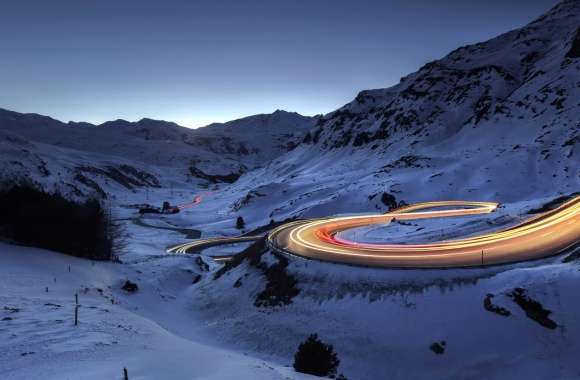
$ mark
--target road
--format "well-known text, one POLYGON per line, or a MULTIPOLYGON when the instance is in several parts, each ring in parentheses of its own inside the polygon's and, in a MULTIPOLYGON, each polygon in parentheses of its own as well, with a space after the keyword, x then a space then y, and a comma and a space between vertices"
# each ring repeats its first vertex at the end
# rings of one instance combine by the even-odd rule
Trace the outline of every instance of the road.
MULTIPOLYGON (((167 253, 181 254, 190 253, 198 253, 205 249, 216 246, 248 242, 253 242, 263 237, 261 236, 239 236, 235 237, 219 237, 195 240, 190 242, 174 246, 167 249, 167 253)), ((232 255, 225 255, 223 256, 213 256, 212 259, 219 262, 231 261, 232 255)))
POLYGON ((184 234, 187 239, 198 239, 201 235, 201 231, 193 229, 182 228, 172 227, 167 227, 151 225, 144 222, 142 217, 138 217, 136 218, 132 218, 130 219, 134 224, 142 227, 155 229, 172 231, 184 234))
POLYGON ((359 265, 383 267, 416 268, 468 267, 515 262, 546 257, 564 251, 580 242, 580 197, 576 197, 556 209, 529 219, 522 223, 508 229, 472 237, 461 239, 420 244, 379 244, 359 243, 338 238, 336 233, 349 229, 375 224, 388 224, 395 218, 399 220, 406 220, 483 214, 493 212, 497 207, 497 203, 450 201, 420 203, 405 207, 386 214, 331 218, 316 220, 281 226, 270 233, 268 240, 271 247, 293 255, 320 260, 359 265), (432 209, 444 207, 447 209, 437 210, 432 209))
MULTIPOLYGON (((426 268, 469 267, 516 262, 547 257, 568 249, 580 243, 580 196, 574 198, 555 209, 531 218, 510 228, 481 235, 460 239, 417 244, 387 244, 363 243, 342 239, 337 236, 340 231, 371 225, 392 223, 393 219, 408 220, 476 215, 494 212, 499 204, 492 202, 449 201, 419 203, 403 207, 385 214, 326 218, 310 220, 304 220, 286 223, 272 230, 268 235, 268 244, 272 249, 291 255, 312 259, 357 265, 398 268, 426 268)), ((212 246, 259 240, 262 236, 239 236, 202 239, 169 248, 167 253, 180 253, 197 252, 212 246)), ((218 261, 228 261, 232 255, 213 258, 218 261)))

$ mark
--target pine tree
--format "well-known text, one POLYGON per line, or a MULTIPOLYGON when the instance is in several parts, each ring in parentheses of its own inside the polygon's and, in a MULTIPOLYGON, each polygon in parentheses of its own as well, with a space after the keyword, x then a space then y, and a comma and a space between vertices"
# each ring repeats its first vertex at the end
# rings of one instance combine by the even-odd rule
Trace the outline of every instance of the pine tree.
POLYGON ((300 344, 294 358, 294 369, 298 372, 310 374, 317 376, 332 376, 336 374, 336 370, 340 362, 334 350, 332 345, 326 344, 319 340, 317 334, 311 334, 306 341, 300 344))
POLYGON ((242 216, 239 216, 236 221, 236 228, 241 230, 245 228, 245 222, 242 216))

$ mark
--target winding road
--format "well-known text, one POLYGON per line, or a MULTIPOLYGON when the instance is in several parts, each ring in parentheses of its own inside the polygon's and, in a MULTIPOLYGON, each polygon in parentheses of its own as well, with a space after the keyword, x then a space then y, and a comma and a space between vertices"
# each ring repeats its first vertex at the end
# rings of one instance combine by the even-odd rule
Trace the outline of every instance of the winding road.
MULTIPOLYGON (((403 207, 385 214, 326 218, 287 223, 271 231, 268 236, 268 245, 274 250, 287 254, 318 260, 368 266, 399 268, 424 268, 469 267, 516 262, 546 257, 560 253, 580 243, 580 197, 576 197, 557 208, 534 217, 510 228, 481 235, 459 239, 417 244, 360 243, 339 238, 337 234, 342 231, 374 224, 388 224, 394 220, 408 220, 485 214, 495 211, 499 204, 491 202, 448 201, 420 203, 403 207)), ((182 253, 217 245, 256 240, 260 236, 242 236, 244 237, 204 239, 170 248, 167 252, 182 253)))
MULTIPOLYGON (((216 246, 254 241, 259 240, 263 236, 239 236, 235 237, 221 237, 202 239, 195 240, 190 242, 174 246, 167 249, 167 253, 185 254, 186 253, 198 253, 205 249, 216 246)), ((234 256, 230 255, 226 255, 222 256, 211 256, 216 261, 228 261, 234 256)))

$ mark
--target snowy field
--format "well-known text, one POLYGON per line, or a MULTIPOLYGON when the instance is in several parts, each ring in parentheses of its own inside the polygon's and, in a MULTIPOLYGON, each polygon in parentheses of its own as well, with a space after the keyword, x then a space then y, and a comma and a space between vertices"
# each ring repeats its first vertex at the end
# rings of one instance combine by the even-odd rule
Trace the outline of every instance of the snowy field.
POLYGON ((191 278, 197 270, 188 257, 167 257, 162 265, 154 260, 130 265, 93 262, 38 249, 1 244, 0 267, 0 379, 122 379, 123 368, 127 368, 131 379, 231 379, 250 378, 257 379, 307 379, 286 367, 275 365, 237 352, 212 346, 195 333, 198 322, 189 314, 186 294, 191 286, 191 278), (131 295, 120 289, 127 278, 139 284, 139 294, 131 295), (79 324, 74 326, 75 293, 79 298, 79 324))
MULTIPOLYGON (((0 328, 0 378, 12 379, 119 378, 126 367, 132 379, 245 378, 262 379, 309 378, 293 372, 291 365, 298 344, 312 333, 318 333, 322 340, 333 344, 341 362, 338 372, 350 379, 429 377, 434 379, 495 377, 505 379, 524 375, 529 378, 572 378, 580 375, 577 357, 580 328, 576 322, 580 311, 575 289, 580 277, 578 262, 562 263, 563 255, 539 261, 478 269, 420 270, 386 270, 347 266, 292 258, 286 272, 297 279, 299 293, 288 306, 256 307, 253 300, 266 284, 261 271, 245 262, 215 280, 215 273, 220 267, 209 256, 236 252, 245 246, 215 247, 200 255, 166 255, 165 247, 188 240, 182 230, 200 229, 202 236, 237 235, 233 217, 220 213, 221 207, 210 198, 180 214, 141 218, 149 227, 134 223, 139 214, 132 208, 114 207, 115 218, 123 225, 127 243, 121 255, 122 264, 92 262, 42 250, 1 244, 0 262, 1 313, 0 328), (558 327, 549 329, 530 319, 510 294, 520 287, 547 309, 558 327), (493 294, 493 304, 511 311, 509 318, 484 309, 487 294, 493 294), (120 288, 127 279, 138 284, 138 292, 131 295, 120 288), (437 355, 429 349, 430 344, 446 341, 445 353, 437 355), (74 326, 74 295, 79 294, 79 326, 74 326)), ((504 205, 497 214, 449 219, 443 231, 471 233, 495 229, 494 220, 519 220, 519 214, 541 204, 543 200, 504 205)), ((421 236, 407 226, 395 224, 367 232, 368 238, 386 235, 395 240, 409 237, 437 237, 443 225, 440 221, 422 222, 421 236)), ((278 260, 268 252, 260 259, 269 266, 278 260)), ((170 194, 147 194, 165 200, 170 194)), ((122 206, 126 200, 138 203, 140 199, 118 199, 122 206)))

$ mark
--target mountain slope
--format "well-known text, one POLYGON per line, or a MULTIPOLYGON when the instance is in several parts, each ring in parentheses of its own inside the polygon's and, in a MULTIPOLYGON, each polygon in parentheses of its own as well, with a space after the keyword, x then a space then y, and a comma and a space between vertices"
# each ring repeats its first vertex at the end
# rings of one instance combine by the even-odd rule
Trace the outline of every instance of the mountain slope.
POLYGON ((385 209, 386 203, 459 198, 511 202, 577 191, 580 184, 577 161, 580 123, 580 30, 580 2, 565 0, 530 24, 485 42, 459 48, 440 60, 429 63, 391 88, 362 91, 352 102, 322 117, 309 118, 281 111, 268 115, 259 115, 194 130, 183 128, 173 123, 144 119, 135 123, 119 120, 96 126, 86 123, 64 123, 42 116, 0 111, 3 176, 8 179, 28 177, 50 186, 60 184, 74 193, 84 194, 99 187, 133 190, 141 186, 183 187, 234 182, 231 187, 214 196, 230 205, 229 211, 236 213, 260 205, 259 222, 288 217, 385 209))
POLYGON ((29 178, 41 184, 56 188, 65 193, 81 196, 88 191, 99 189, 97 193, 104 194, 110 182, 118 188, 131 190, 143 186, 166 187, 192 182, 201 184, 233 181, 242 173, 262 165, 275 157, 292 149, 314 123, 314 119, 293 113, 278 111, 270 115, 258 115, 230 122, 223 125, 214 125, 194 130, 169 122, 146 119, 135 122, 116 120, 97 125, 86 123, 64 123, 45 116, 0 110, 0 143, 2 147, 2 175, 5 180, 15 180, 19 178, 29 178))
POLYGON ((406 201, 458 198, 507 201, 516 201, 575 191, 580 187, 578 142, 580 126, 580 61, 578 54, 580 35, 580 2, 566 0, 525 27, 506 33, 486 42, 459 48, 442 59, 427 64, 418 71, 403 78, 400 83, 391 88, 362 91, 353 101, 321 118, 299 146, 267 167, 248 174, 235 184, 235 191, 264 194, 260 202, 271 206, 271 216, 306 215, 322 215, 328 212, 360 212, 386 207, 375 194, 386 192, 406 201), (278 197, 283 191, 287 197, 278 197))

